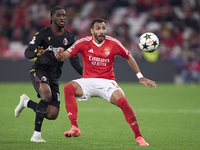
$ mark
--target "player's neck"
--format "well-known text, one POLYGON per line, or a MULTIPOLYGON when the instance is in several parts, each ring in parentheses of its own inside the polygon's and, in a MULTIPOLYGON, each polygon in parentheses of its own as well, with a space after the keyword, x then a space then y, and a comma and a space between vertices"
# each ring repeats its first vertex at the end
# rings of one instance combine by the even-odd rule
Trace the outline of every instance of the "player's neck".
POLYGON ((101 43, 97 42, 93 39, 93 43, 98 47, 100 47, 102 44, 103 46, 103 44, 105 40, 104 39, 101 43))
POLYGON ((63 32, 64 30, 64 28, 59 28, 52 24, 51 27, 54 32, 59 34, 63 32))

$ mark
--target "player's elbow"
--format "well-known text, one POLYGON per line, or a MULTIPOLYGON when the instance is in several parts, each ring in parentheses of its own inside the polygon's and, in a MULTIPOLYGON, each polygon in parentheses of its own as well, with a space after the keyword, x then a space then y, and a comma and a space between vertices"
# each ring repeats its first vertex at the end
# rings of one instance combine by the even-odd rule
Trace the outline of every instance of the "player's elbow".
POLYGON ((34 58, 35 56, 36 58, 36 53, 34 52, 30 52, 30 51, 27 47, 27 50, 26 48, 24 54, 25 58, 30 59, 34 58))
POLYGON ((29 60, 29 56, 27 51, 28 51, 26 48, 24 54, 25 58, 28 58, 29 60))

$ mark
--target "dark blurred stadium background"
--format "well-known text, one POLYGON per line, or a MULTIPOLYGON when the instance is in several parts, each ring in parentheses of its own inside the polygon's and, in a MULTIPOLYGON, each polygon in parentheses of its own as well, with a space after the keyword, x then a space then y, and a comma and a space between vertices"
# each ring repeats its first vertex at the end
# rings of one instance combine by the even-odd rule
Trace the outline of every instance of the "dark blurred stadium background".
MULTIPOLYGON (((29 42, 37 31, 49 25, 50 21, 50 9, 56 5, 62 6, 66 9, 67 15, 67 23, 65 28, 73 33, 77 39, 87 35, 90 35, 89 30, 91 20, 98 17, 106 19, 107 23, 108 34, 116 38, 122 42, 138 62, 141 67, 143 72, 152 78, 157 81, 181 83, 190 82, 194 82, 199 83, 199 81, 193 79, 199 79, 200 65, 200 0, 1 0, 0 3, 0 81, 24 81, 29 80, 27 76, 32 62, 27 61, 24 57, 24 50, 29 42), (138 37, 145 32, 153 32, 159 37, 160 43, 159 49, 155 52, 150 54, 143 54, 138 45, 138 37), (194 78, 190 78, 186 75, 191 75, 191 72, 194 76, 194 78)), ((131 81, 132 75, 129 69, 121 71, 120 69, 127 68, 123 66, 124 61, 119 58, 116 62, 115 68, 117 77, 122 81, 131 81), (124 74, 128 75, 126 78, 124 74)), ((67 78, 67 74, 61 77, 61 80, 70 80, 76 76, 76 72, 67 78)))

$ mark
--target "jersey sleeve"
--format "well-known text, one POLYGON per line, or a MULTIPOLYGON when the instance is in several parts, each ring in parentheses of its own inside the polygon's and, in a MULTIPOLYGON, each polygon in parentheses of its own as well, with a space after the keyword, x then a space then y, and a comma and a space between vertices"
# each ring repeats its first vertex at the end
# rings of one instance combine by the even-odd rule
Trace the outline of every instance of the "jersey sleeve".
POLYGON ((67 50, 73 58, 74 56, 75 58, 76 54, 78 54, 79 53, 83 44, 84 43, 82 39, 81 39, 79 40, 78 40, 69 48, 67 50))
POLYGON ((78 55, 74 56, 76 57, 70 57, 70 59, 69 59, 72 66, 80 75, 82 75, 83 69, 82 65, 79 59, 78 55))
POLYGON ((117 40, 115 41, 116 43, 117 51, 117 55, 119 55, 123 57, 124 58, 128 57, 130 53, 121 43, 121 42, 117 40))
MULTIPOLYGON (((77 55, 73 57, 69 57, 71 58, 69 59, 72 66, 77 72, 78 73, 81 75, 82 75, 83 68, 81 63, 79 59, 79 56, 77 55)), ((69 44, 70 48, 72 45, 73 43, 74 45, 75 39, 73 35, 72 33, 71 36, 69 39, 69 44)))
POLYGON ((28 59, 32 59, 32 58, 36 57, 37 53, 37 47, 39 46, 43 39, 44 35, 45 34, 41 34, 40 32, 37 32, 33 37, 28 46, 25 50, 25 54, 24 52, 26 58, 28 59))

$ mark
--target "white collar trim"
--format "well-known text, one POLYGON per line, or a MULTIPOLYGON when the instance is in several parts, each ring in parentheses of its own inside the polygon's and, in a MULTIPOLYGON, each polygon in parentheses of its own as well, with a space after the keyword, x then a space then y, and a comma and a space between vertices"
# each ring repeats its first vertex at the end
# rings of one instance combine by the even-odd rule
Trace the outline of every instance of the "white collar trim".
POLYGON ((105 40, 101 43, 100 44, 96 43, 93 39, 93 43, 98 47, 102 46, 103 45, 105 40))

